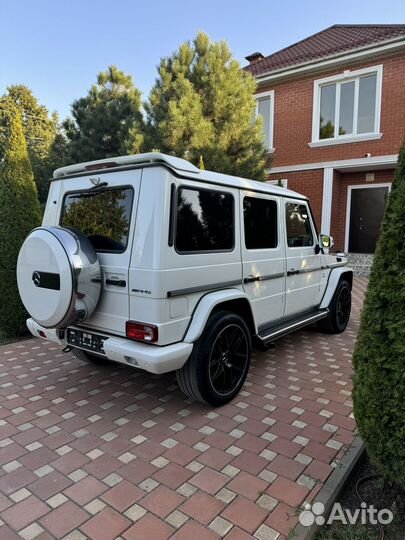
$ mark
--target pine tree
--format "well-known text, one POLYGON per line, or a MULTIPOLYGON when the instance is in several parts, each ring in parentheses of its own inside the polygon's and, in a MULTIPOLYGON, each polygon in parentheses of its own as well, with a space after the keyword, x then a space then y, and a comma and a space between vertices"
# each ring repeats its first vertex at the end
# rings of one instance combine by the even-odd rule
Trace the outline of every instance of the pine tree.
POLYGON ((0 327, 3 332, 9 335, 17 335, 25 331, 25 321, 27 314, 20 300, 16 280, 16 264, 20 248, 30 230, 39 225, 40 221, 40 209, 26 142, 23 131, 20 111, 16 108, 8 113, 8 135, 4 155, 4 159, 0 172, 0 273, 1 277, 0 302, 0 327))
POLYGON ((370 456, 387 479, 405 488, 405 416, 404 412, 405 396, 405 206, 405 144, 400 153, 396 173, 382 225, 362 314, 360 331, 353 358, 354 368, 354 385, 353 396, 355 417, 360 434, 365 442, 370 456))
POLYGON ((143 125, 143 120, 141 112, 141 93, 133 84, 132 77, 126 74, 115 66, 110 66, 106 71, 98 74, 97 83, 91 87, 88 95, 75 101, 72 106, 72 118, 65 120, 64 125, 69 144, 69 162, 80 162, 139 152, 143 141, 142 129, 143 125))
POLYGON ((146 145, 150 148, 158 148, 162 151, 190 159, 195 165, 199 165, 202 155, 206 169, 262 180, 264 179, 265 157, 261 119, 253 120, 255 108, 254 93, 256 86, 255 80, 249 73, 243 72, 225 42, 211 42, 206 34, 200 32, 192 43, 186 42, 170 57, 162 59, 158 68, 158 77, 145 106, 148 116, 146 145))
POLYGON ((55 155, 52 164, 50 160, 51 149, 59 132, 59 122, 56 112, 50 115, 46 107, 40 104, 29 88, 24 85, 13 85, 7 88, 7 92, 0 99, 0 120, 0 160, 3 158, 7 141, 7 113, 17 107, 21 115, 24 133, 27 143, 28 151, 40 201, 45 202, 47 195, 53 166, 59 167, 63 164, 61 160, 55 161, 55 155))

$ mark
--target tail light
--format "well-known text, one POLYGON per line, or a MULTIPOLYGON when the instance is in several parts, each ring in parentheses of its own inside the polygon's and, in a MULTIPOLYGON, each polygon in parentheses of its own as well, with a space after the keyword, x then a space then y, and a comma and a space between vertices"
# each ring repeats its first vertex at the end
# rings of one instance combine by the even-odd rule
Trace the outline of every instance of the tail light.
POLYGON ((158 327, 154 325, 139 322, 127 321, 126 324, 126 336, 131 339, 135 340, 140 341, 151 343, 158 341, 158 327))

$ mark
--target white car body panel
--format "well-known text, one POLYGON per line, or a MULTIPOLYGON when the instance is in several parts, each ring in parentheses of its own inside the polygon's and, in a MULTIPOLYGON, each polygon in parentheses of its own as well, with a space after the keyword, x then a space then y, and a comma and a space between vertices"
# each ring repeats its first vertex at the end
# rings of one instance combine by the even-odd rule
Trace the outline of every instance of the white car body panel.
MULTIPOLYGON (((54 172, 42 225, 59 226, 65 193, 89 189, 97 179, 108 182, 108 187, 133 187, 134 195, 127 247, 123 253, 98 253, 103 280, 101 298, 93 315, 75 327, 107 337, 104 349, 107 358, 156 373, 179 369, 187 360, 196 341, 201 335, 213 310, 220 304, 241 299, 249 305, 255 334, 259 334, 262 329, 309 311, 328 307, 342 273, 352 271, 345 266, 333 267, 345 261, 316 249, 317 233, 308 206, 308 213, 314 237, 314 245, 309 247, 288 247, 286 239, 285 206, 287 201, 308 205, 307 199, 301 195, 274 185, 200 170, 184 160, 155 153, 135 155, 64 167, 54 172), (179 254, 173 241, 176 211, 177 191, 180 187, 223 192, 232 195, 234 202, 234 246, 228 251, 179 254), (246 249, 244 236, 243 199, 247 196, 275 200, 278 211, 278 246, 273 249, 246 249), (126 338, 126 321, 155 325, 159 331, 157 344, 140 343, 126 338), (116 163, 116 168, 89 172, 87 168, 112 162, 116 163), (121 287, 106 284, 105 279, 116 279, 126 283, 121 287), (259 277, 255 282, 248 279, 253 276, 259 277), (300 270, 298 274, 288 274, 293 270, 300 270)), ((46 339, 65 346, 67 341, 55 330, 45 330, 46 339)), ((40 337, 41 326, 29 318, 27 325, 33 335, 40 337)))

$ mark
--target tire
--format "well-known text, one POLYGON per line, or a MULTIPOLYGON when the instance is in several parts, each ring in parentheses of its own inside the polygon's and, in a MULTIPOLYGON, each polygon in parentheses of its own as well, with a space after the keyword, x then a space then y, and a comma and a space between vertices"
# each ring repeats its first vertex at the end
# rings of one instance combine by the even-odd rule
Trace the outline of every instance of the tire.
POLYGON ((92 363, 101 365, 109 363, 108 359, 102 357, 83 350, 81 349, 75 348, 71 348, 71 351, 74 356, 78 359, 82 361, 92 362, 92 363))
POLYGON ((238 315, 225 311, 218 311, 210 317, 202 334, 195 344, 191 356, 183 367, 176 372, 178 383, 181 389, 186 395, 194 400, 201 401, 216 407, 226 404, 238 394, 246 378, 250 366, 251 348, 251 338, 249 330, 244 320, 238 315))
POLYGON ((347 280, 342 279, 339 282, 329 306, 329 312, 328 316, 317 323, 318 329, 325 333, 334 334, 342 333, 346 328, 350 318, 351 308, 351 287, 347 280))

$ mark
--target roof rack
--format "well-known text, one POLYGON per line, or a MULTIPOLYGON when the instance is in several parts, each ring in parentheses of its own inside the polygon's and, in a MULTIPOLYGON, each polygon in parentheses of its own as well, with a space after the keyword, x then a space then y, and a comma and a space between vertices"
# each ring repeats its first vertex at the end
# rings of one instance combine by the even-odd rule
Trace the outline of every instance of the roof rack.
POLYGON ((157 163, 164 163, 173 169, 195 174, 199 174, 200 170, 187 160, 157 152, 151 152, 140 154, 116 157, 86 162, 67 166, 56 169, 53 174, 53 178, 60 178, 88 171, 89 172, 110 168, 116 168, 125 166, 157 163))

